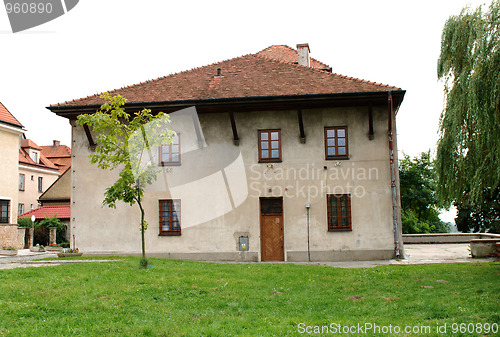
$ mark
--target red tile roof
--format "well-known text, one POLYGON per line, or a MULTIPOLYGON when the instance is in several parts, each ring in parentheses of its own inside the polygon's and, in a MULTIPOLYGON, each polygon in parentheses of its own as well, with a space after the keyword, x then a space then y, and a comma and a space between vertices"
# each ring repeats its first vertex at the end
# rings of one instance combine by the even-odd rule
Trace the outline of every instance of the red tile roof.
POLYGON ((31 148, 40 151, 42 150, 35 142, 30 139, 21 139, 21 147, 24 148, 31 148))
POLYGON ((48 217, 53 217, 55 214, 58 219, 69 220, 71 216, 71 210, 69 205, 62 206, 46 206, 35 209, 18 216, 21 218, 31 218, 31 216, 35 214, 36 220, 42 220, 48 217))
POLYGON ((71 165, 71 150, 68 146, 64 145, 51 145, 47 146, 41 146, 41 150, 42 154, 52 162, 58 168, 61 173, 64 173, 71 165))
MULTIPOLYGON (((402 90, 396 87, 332 73, 322 70, 326 65, 316 60, 312 60, 312 67, 301 66, 294 63, 298 51, 286 46, 272 46, 254 54, 250 54, 205 66, 110 91, 111 96, 119 94, 127 98, 129 103, 213 99, 300 95, 374 92, 379 91, 402 90), (222 77, 216 76, 220 67, 222 77)), ((50 106, 52 107, 63 107, 93 105, 99 105, 103 102, 99 94, 50 106)))
POLYGON ((55 170, 59 170, 57 166, 53 163, 41 152, 39 154, 39 163, 35 163, 28 153, 26 149, 30 148, 41 151, 40 147, 30 139, 21 139, 21 149, 19 149, 19 163, 31 166, 48 169, 55 170))
POLYGON ((71 157, 71 150, 68 146, 64 145, 49 145, 47 146, 41 146, 41 150, 46 157, 50 159, 57 158, 66 158, 71 157))
POLYGON ((4 105, 0 102, 0 122, 5 122, 12 125, 16 126, 23 127, 21 123, 12 115, 4 105))
MULTIPOLYGON (((275 60, 281 61, 292 64, 298 64, 298 54, 297 50, 285 45, 275 45, 264 49, 256 54, 256 55, 275 60)), ((315 69, 322 70, 329 70, 330 68, 329 66, 313 58, 310 58, 310 66, 315 69)))

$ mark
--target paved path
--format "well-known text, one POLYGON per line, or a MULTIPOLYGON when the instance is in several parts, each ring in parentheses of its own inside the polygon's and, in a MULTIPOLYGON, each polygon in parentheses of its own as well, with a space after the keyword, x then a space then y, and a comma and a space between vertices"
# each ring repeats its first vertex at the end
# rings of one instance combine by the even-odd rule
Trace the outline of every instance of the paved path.
POLYGON ((481 262, 498 261, 498 259, 492 258, 473 258, 470 256, 468 243, 459 243, 455 244, 407 244, 404 246, 405 252, 405 259, 397 260, 363 261, 335 262, 326 262, 310 263, 312 264, 346 268, 365 268, 386 265, 428 264, 451 263, 470 263, 481 262))
POLYGON ((36 264, 28 263, 30 262, 41 259, 52 257, 57 257, 57 252, 32 252, 28 249, 18 250, 18 256, 6 256, 0 255, 0 269, 10 269, 22 267, 43 266, 52 265, 48 263, 40 263, 38 260, 36 264))
MULTIPOLYGON (((430 264, 443 263, 472 263, 479 262, 498 261, 498 259, 492 258, 479 259, 470 257, 469 250, 469 244, 407 244, 405 247, 405 259, 397 260, 363 261, 329 262, 312 262, 296 263, 298 264, 319 265, 346 268, 365 268, 386 265, 430 264)), ((67 263, 97 262, 109 260, 65 260, 43 261, 35 261, 50 257, 57 257, 57 253, 51 252, 34 253, 26 249, 18 251, 18 256, 12 257, 0 256, 0 269, 10 269, 22 267, 28 267, 51 266, 67 263)))

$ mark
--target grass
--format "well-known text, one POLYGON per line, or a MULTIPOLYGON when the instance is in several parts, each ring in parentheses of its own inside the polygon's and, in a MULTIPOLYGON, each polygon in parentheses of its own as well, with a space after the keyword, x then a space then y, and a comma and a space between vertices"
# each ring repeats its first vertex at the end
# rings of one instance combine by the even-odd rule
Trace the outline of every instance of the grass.
MULTIPOLYGON (((149 260, 154 267, 144 270, 138 268, 138 258, 129 258, 111 262, 94 262, 46 267, 0 270, 0 336, 293 336, 300 335, 298 327, 300 323, 310 326, 328 326, 333 322, 346 326, 369 323, 379 326, 431 326, 431 333, 425 336, 437 336, 436 327, 447 325, 447 333, 438 336, 493 336, 498 334, 451 333, 451 325, 455 323, 499 323, 500 267, 498 263, 407 266, 385 266, 367 269, 351 269, 285 264, 217 264, 157 259, 149 260)), ((392 334, 371 332, 367 336, 387 336, 392 334)), ((401 334, 397 336, 418 336, 422 334, 401 334)))

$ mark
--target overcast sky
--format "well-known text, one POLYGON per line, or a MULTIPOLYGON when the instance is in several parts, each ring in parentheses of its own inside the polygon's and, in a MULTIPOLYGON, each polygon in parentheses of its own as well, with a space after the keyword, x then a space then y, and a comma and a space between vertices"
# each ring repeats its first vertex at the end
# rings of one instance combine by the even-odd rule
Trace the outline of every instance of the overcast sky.
POLYGON ((439 55, 441 34, 444 23, 450 15, 457 15, 466 4, 476 7, 485 1, 454 0, 438 1, 248 1, 195 1, 133 0, 82 0, 75 8, 62 17, 24 32, 12 34, 5 10, 0 9, 0 100, 27 128, 27 136, 40 145, 49 145, 55 138, 70 146, 71 129, 66 119, 58 117, 45 108, 51 104, 86 96, 250 53, 255 53, 273 44, 285 44, 295 48, 297 43, 310 43, 311 56, 331 66, 333 72, 401 87, 408 91, 398 114, 398 149, 412 155, 435 148, 439 118, 443 104, 443 85, 436 80, 436 63, 439 55))

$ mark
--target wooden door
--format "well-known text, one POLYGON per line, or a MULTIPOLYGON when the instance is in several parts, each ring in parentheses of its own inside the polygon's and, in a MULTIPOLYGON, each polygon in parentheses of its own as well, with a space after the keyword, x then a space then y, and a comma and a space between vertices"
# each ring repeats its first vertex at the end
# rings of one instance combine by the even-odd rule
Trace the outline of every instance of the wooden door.
POLYGON ((260 219, 261 237, 261 261, 284 261, 284 237, 283 214, 283 199, 281 198, 260 198, 261 215, 260 219))

